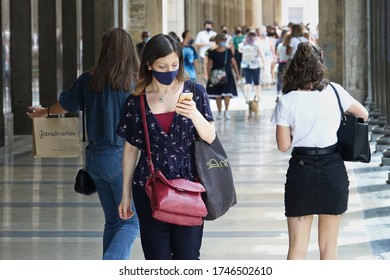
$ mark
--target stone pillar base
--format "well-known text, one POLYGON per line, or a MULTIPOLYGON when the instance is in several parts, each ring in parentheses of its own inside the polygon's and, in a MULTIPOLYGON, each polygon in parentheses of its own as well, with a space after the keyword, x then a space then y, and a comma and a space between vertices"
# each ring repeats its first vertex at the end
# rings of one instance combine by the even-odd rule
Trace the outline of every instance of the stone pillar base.
POLYGON ((0 148, 1 155, 4 160, 5 161, 1 163, 3 164, 8 164, 12 162, 13 162, 13 153, 14 133, 14 117, 12 113, 7 114, 3 115, 5 116, 1 116, 1 121, 4 126, 4 146, 0 148))
POLYGON ((372 131, 371 129, 372 134, 371 137, 371 141, 377 141, 379 137, 383 136, 386 133, 384 133, 386 122, 386 117, 380 116, 377 120, 377 126, 373 127, 372 131))
POLYGON ((382 152, 386 150, 388 148, 390 148, 390 135, 386 135, 386 134, 377 139, 376 144, 376 148, 375 152, 382 152))
MULTIPOLYGON (((381 161, 381 166, 390 166, 390 148, 383 150, 383 155, 381 161)), ((389 175, 390 176, 390 172, 389 175)), ((388 178, 390 179, 390 177, 388 178)))
POLYGON ((383 129, 383 135, 379 137, 376 141, 376 151, 374 152, 382 152, 388 148, 390 148, 390 126, 385 126, 383 129))
POLYGON ((380 126, 378 125, 374 127, 371 131, 371 141, 374 142, 378 140, 378 138, 379 138, 384 135, 384 126, 380 126))

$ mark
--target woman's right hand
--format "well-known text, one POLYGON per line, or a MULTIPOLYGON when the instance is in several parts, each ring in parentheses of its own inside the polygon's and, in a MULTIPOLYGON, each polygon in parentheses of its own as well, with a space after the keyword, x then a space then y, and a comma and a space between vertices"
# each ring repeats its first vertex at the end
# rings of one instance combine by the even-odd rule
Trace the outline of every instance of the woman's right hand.
POLYGON ((27 116, 32 119, 33 118, 40 118, 47 117, 48 113, 48 108, 46 108, 39 106, 29 106, 28 108, 28 112, 26 112, 27 116))
POLYGON ((134 213, 131 208, 131 197, 127 196, 123 196, 121 201, 118 207, 118 210, 120 218, 124 220, 130 219, 133 215, 134 217, 134 213))

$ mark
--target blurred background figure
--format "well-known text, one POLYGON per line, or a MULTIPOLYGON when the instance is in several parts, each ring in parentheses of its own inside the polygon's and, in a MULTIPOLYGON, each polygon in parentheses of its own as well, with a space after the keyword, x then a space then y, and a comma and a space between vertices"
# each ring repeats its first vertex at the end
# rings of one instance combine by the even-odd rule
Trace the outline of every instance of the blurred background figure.
POLYGON ((182 46, 184 65, 184 69, 185 71, 188 75, 190 79, 196 81, 197 68, 196 65, 195 60, 197 60, 199 56, 198 55, 194 47, 193 46, 194 41, 192 33, 188 30, 185 30, 182 34, 183 41, 182 42, 182 46))
POLYGON ((242 75, 241 70, 241 66, 242 54, 239 50, 239 45, 243 42, 245 38, 245 34, 243 32, 243 28, 241 25, 237 25, 235 29, 235 33, 233 36, 232 41, 233 39, 234 53, 234 57, 236 61, 236 63, 239 69, 239 71, 242 75))
POLYGON ((139 58, 140 59, 142 58, 143 52, 146 44, 149 40, 151 37, 150 32, 146 30, 144 31, 143 31, 141 36, 142 40, 142 41, 137 44, 136 47, 139 58))
MULTIPOLYGON (((210 40, 211 37, 216 36, 217 32, 213 31, 213 22, 210 20, 206 20, 203 25, 203 30, 199 32, 198 33, 195 40, 195 46, 200 49, 199 50, 199 59, 200 65, 204 65, 205 54, 206 52, 213 44, 210 40)), ((199 71, 203 70, 203 66, 198 68, 199 71)))
POLYGON ((226 42, 227 37, 225 33, 218 33, 215 38, 215 42, 219 45, 215 49, 210 51, 208 55, 208 61, 207 70, 208 76, 210 76, 210 72, 215 69, 225 69, 226 73, 226 77, 227 81, 223 84, 212 86, 209 81, 207 84, 207 90, 208 96, 212 99, 216 99, 218 111, 217 119, 222 119, 222 98, 224 99, 224 103, 225 107, 224 116, 226 120, 232 119, 228 110, 229 109, 230 99, 237 96, 237 92, 236 85, 234 80, 233 71, 234 69, 238 81, 241 77, 237 65, 232 53, 231 49, 227 49, 226 42))

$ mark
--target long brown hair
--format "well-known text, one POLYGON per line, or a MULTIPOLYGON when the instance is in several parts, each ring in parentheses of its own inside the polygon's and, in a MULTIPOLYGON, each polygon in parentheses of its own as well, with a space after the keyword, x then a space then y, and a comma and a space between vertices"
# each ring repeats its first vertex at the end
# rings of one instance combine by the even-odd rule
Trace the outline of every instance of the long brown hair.
POLYGON ((105 32, 102 38, 102 45, 99 59, 95 67, 90 71, 92 75, 90 86, 95 92, 102 92, 105 86, 108 85, 117 90, 122 90, 130 92, 134 86, 139 66, 139 61, 137 53, 135 49, 133 41, 129 33, 121 28, 115 28, 105 32))
POLYGON ((160 58, 168 55, 174 52, 178 55, 179 61, 179 66, 178 73, 176 77, 177 81, 184 81, 184 73, 183 58, 182 49, 180 43, 169 35, 159 34, 154 36, 150 39, 146 45, 142 56, 140 68, 138 76, 138 82, 134 94, 132 94, 136 96, 142 94, 146 87, 148 85, 152 82, 153 76, 152 71, 147 68, 150 66, 152 66, 155 61, 160 58))
POLYGON ((327 73, 326 68, 323 64, 323 57, 322 50, 318 47, 316 47, 309 42, 303 42, 298 45, 297 50, 292 59, 286 66, 282 73, 283 93, 287 93, 296 90, 317 90, 322 91, 328 84, 327 73))

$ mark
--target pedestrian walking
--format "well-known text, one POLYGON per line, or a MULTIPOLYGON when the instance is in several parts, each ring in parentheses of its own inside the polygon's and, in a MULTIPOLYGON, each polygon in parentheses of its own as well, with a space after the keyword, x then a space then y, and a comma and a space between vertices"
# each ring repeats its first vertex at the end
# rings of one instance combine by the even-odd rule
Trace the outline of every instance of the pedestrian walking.
POLYGON ((61 115, 67 112, 75 113, 83 110, 86 114, 86 127, 88 138, 88 143, 86 149, 86 169, 95 184, 105 218, 103 238, 103 259, 118 260, 124 260, 129 259, 133 244, 139 233, 139 227, 138 218, 133 203, 129 200, 130 206, 128 220, 121 220, 117 209, 122 196, 122 163, 124 140, 115 133, 118 125, 123 107, 127 98, 133 90, 139 66, 139 62, 135 46, 129 33, 120 28, 115 28, 108 31, 103 35, 101 51, 98 62, 93 69, 82 74, 70 88, 61 92, 58 102, 48 108, 38 107, 29 107, 30 112, 26 114, 31 118, 44 117, 51 115, 61 115))
POLYGON ((209 98, 216 99, 216 101, 218 112, 217 119, 222 119, 222 99, 224 99, 224 103, 225 107, 224 115, 225 119, 230 120, 231 116, 229 110, 230 99, 237 96, 237 91, 235 82, 235 78, 233 75, 233 69, 236 74, 236 77, 239 82, 241 77, 235 60, 233 54, 231 50, 227 48, 226 41, 227 38, 225 33, 218 33, 215 38, 215 42, 217 43, 218 47, 208 53, 208 57, 207 76, 209 79, 207 83, 207 91, 209 98), (210 83, 210 72, 217 69, 223 69, 226 74, 225 78, 225 82, 218 85, 214 85, 210 83))
MULTIPOLYGON (((287 172, 284 197, 289 239, 289 245, 287 259, 304 259, 309 245, 312 221, 314 215, 318 215, 318 243, 321 260, 338 258, 337 243, 342 214, 348 210, 349 181, 345 166, 337 145, 337 132, 340 125, 341 115, 336 95, 327 79, 323 58, 322 50, 314 46, 309 42, 299 44, 296 53, 283 71, 283 96, 279 97, 272 119, 276 126, 276 140, 279 151, 285 152, 292 148, 291 156, 287 172)), ((368 120, 368 111, 339 84, 331 83, 337 88, 343 109, 347 113, 368 120)))
POLYGON ((159 221, 152 216, 151 204, 145 189, 145 184, 149 175, 148 160, 142 119, 141 98, 145 100, 146 120, 149 127, 150 143, 153 164, 167 179, 180 178, 193 181, 197 180, 194 162, 194 143, 198 136, 208 143, 212 143, 215 138, 215 130, 212 114, 205 89, 200 83, 195 83, 194 99, 178 102, 180 93, 191 91, 193 81, 184 79, 183 55, 181 45, 169 35, 159 34, 151 38, 146 47, 140 66, 139 79, 134 94, 128 98, 117 132, 121 136, 126 139, 123 158, 123 197, 118 209, 121 217, 127 220, 132 198, 133 197, 139 217, 141 241, 145 259, 178 260, 194 260, 199 259, 203 233, 203 224, 199 226, 182 226, 159 221))

